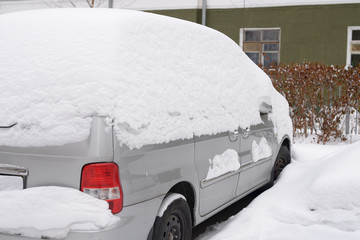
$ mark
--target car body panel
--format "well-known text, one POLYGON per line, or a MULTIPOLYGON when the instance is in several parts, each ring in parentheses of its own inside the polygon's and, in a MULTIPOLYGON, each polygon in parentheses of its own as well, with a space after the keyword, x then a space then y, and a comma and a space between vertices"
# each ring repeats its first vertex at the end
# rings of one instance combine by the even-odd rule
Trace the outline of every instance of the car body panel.
POLYGON ((28 175, 26 178, 26 187, 47 186, 52 185, 70 187, 80 189, 80 180, 82 167, 86 164, 94 162, 108 162, 113 161, 113 152, 112 133, 111 129, 105 132, 106 127, 104 119, 100 117, 94 117, 92 123, 91 130, 88 138, 80 142, 59 146, 29 147, 16 147, 0 146, 0 163, 14 165, 28 169, 28 175))
POLYGON ((257 186, 267 182, 270 180, 270 172, 273 164, 272 163, 277 156, 277 152, 278 146, 277 140, 274 134, 273 125, 271 121, 269 121, 267 114, 260 115, 264 123, 253 126, 252 125, 247 133, 243 128, 238 131, 241 133, 240 148, 240 152, 241 170, 238 184, 236 192, 237 196, 250 190, 257 186), (272 155, 254 162, 252 154, 252 145, 254 141, 258 144, 262 138, 266 139, 268 144, 272 150, 272 155))
POLYGON ((220 181, 217 179, 209 179, 204 185, 204 180, 207 176, 211 162, 215 156, 223 154, 226 150, 231 149, 235 150, 237 153, 239 150, 239 142, 238 138, 234 141, 230 141, 229 133, 226 132, 212 136, 195 137, 195 162, 199 181, 202 182, 199 195, 199 206, 200 215, 203 216, 217 208, 219 206, 229 201, 235 197, 235 192, 238 180, 238 174, 229 173, 220 181))
POLYGON ((119 166, 120 174, 120 178, 124 196, 124 206, 138 203, 161 195, 165 195, 171 188, 179 182, 183 182, 196 183, 197 179, 197 175, 194 166, 194 139, 174 141, 166 144, 149 145, 139 149, 129 149, 128 147, 119 145, 116 137, 114 137, 115 145, 114 144, 115 161, 119 166))
MULTIPOLYGON (((239 135, 235 137, 231 133, 227 132, 211 136, 194 137, 187 140, 172 141, 168 143, 148 145, 138 149, 129 149, 126 145, 121 146, 112 128, 107 126, 103 117, 94 117, 89 137, 84 141, 57 147, 24 148, 0 147, 0 163, 20 166, 28 170, 27 187, 50 185, 70 187, 80 189, 81 168, 88 163, 113 161, 118 164, 123 195, 124 206, 122 211, 116 215, 121 218, 120 223, 108 229, 91 232, 70 232, 66 240, 101 239, 113 240, 120 236, 127 239, 147 239, 154 222, 162 201, 175 185, 186 182, 192 189, 194 201, 193 214, 194 225, 198 224, 215 214, 244 196, 266 184, 270 179, 272 167, 280 147, 274 134, 272 124, 266 114, 262 117, 264 123, 256 126, 251 126, 251 132, 246 140, 242 136, 244 130, 238 129, 239 135), (229 148, 237 151, 242 165, 237 171, 229 172, 209 181, 204 181, 210 166, 209 160, 222 153, 229 148), (261 137, 265 137, 272 148, 273 156, 248 165, 251 158, 251 141, 258 141, 261 137)), ((29 240, 33 238, 3 234, 0 234, 0 239, 9 240, 29 240)), ((283 141, 288 138, 284 136, 283 141)))

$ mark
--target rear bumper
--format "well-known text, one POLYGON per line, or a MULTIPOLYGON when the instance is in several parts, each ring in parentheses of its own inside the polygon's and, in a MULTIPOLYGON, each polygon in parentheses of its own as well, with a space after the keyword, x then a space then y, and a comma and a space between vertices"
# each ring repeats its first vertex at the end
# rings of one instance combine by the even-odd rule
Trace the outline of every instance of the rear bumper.
MULTIPOLYGON (((106 229, 99 231, 78 231, 69 233, 65 240, 117 240, 121 239, 142 240, 146 240, 155 220, 156 215, 160 205, 162 201, 161 197, 150 200, 126 207, 118 215, 121 219, 119 222, 106 229)), ((0 233, 0 240, 38 240, 38 238, 33 238, 13 235, 9 235, 0 233)))

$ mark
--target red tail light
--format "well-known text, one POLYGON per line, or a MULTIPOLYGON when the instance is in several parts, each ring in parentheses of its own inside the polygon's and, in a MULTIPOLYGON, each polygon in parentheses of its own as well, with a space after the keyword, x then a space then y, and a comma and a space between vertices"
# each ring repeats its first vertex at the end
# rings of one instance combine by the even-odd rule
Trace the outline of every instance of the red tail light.
POLYGON ((82 170, 81 187, 81 191, 99 199, 105 200, 109 203, 109 207, 112 211, 113 214, 118 213, 122 210, 123 204, 123 196, 119 178, 118 164, 114 163, 97 163, 95 164, 89 164, 84 166, 82 170))

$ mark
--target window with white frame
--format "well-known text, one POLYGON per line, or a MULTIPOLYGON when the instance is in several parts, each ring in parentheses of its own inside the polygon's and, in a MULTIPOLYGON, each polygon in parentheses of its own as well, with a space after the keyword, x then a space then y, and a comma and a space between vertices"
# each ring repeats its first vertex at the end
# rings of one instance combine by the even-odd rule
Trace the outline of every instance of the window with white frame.
POLYGON ((281 38, 280 28, 240 28, 240 46, 248 57, 256 64, 261 64, 267 67, 273 64, 278 64, 280 61, 280 36, 281 38))
POLYGON ((347 59, 346 64, 349 65, 354 66, 354 67, 360 64, 360 26, 351 26, 353 27, 348 27, 348 36, 347 59))

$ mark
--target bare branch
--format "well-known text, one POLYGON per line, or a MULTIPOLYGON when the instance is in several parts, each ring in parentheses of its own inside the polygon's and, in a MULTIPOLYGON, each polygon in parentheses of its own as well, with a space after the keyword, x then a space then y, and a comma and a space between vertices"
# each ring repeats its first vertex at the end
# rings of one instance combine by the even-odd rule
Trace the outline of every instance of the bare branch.
POLYGON ((136 0, 122 0, 120 6, 118 4, 119 8, 126 8, 132 5, 136 0))
POLYGON ((70 4, 75 8, 77 7, 76 2, 76 0, 69 0, 70 4))
POLYGON ((58 8, 71 7, 75 8, 80 7, 84 7, 84 4, 91 8, 96 8, 101 6, 105 1, 106 0, 42 0, 48 7, 53 8, 58 8))

